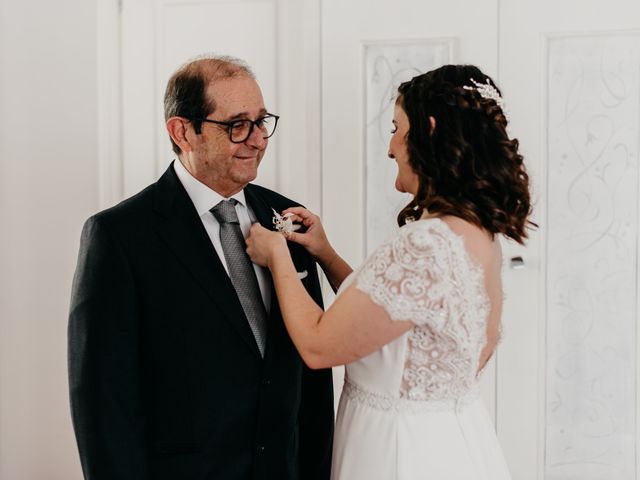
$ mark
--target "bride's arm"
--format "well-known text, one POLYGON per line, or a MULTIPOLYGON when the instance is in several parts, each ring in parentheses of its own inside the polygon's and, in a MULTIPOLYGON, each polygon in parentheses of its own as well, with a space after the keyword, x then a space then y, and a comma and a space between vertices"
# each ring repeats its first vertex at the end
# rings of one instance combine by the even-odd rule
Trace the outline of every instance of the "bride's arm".
POLYGON ((323 368, 350 363, 371 353, 413 328, 414 324, 409 321, 393 321, 383 307, 376 304, 365 294, 352 285, 324 312, 307 293, 298 277, 283 236, 255 224, 247 241, 248 252, 254 262, 268 267, 271 271, 280 307, 288 332, 301 356, 310 368, 323 368))
POLYGON ((344 280, 353 270, 345 260, 341 257, 331 247, 331 250, 321 257, 317 258, 316 259, 326 276, 335 294, 344 280))
POLYGON ((294 215, 293 220, 302 223, 307 229, 305 233, 300 233, 294 232, 289 235, 288 240, 300 244, 311 254, 321 267, 331 286, 335 293, 344 280, 353 270, 345 260, 337 254, 328 240, 319 217, 303 207, 293 207, 284 211, 283 214, 290 213, 294 215))

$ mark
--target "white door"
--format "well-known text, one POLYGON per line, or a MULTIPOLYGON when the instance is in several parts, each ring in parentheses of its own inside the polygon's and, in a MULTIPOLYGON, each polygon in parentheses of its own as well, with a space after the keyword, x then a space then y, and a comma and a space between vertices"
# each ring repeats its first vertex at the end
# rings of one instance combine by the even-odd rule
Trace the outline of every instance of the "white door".
MULTIPOLYGON (((379 0, 322 1, 322 110, 323 114, 322 213, 327 232, 338 250, 351 265, 358 266, 372 249, 396 228, 395 217, 408 198, 394 191, 395 163, 387 158, 387 151, 395 92, 400 82, 445 63, 474 63, 492 76, 497 75, 497 1, 473 2, 462 0, 443 2, 416 0, 383 1, 379 0)), ((495 419, 495 366, 493 362, 488 366, 483 379, 483 396, 495 419)), ((340 392, 343 372, 335 368, 335 391, 340 392)))
POLYGON ((387 87, 407 78, 415 67, 422 71, 446 62, 476 64, 496 79, 504 92, 512 120, 509 131, 519 139, 531 175, 535 205, 535 220, 542 226, 523 247, 505 241, 505 283, 504 340, 499 350, 494 371, 485 376, 484 397, 493 413, 499 437, 515 479, 585 479, 636 478, 637 327, 638 162, 640 120, 640 4, 634 0, 616 0, 605 5, 588 2, 471 2, 393 1, 322 2, 323 130, 323 215, 328 232, 350 263, 359 264, 393 222, 382 223, 405 199, 393 195, 394 164, 385 159, 390 97, 387 87), (524 267, 515 269, 516 257, 524 259, 524 267))
POLYGON ((524 270, 508 274, 528 273, 513 281, 506 315, 511 316, 498 361, 498 432, 517 479, 638 479, 637 454, 637 363, 638 279, 638 155, 640 148, 640 4, 637 0, 585 1, 578 0, 550 1, 511 0, 500 4, 500 78, 512 114, 512 131, 519 139, 533 175, 539 233, 534 236, 524 270))

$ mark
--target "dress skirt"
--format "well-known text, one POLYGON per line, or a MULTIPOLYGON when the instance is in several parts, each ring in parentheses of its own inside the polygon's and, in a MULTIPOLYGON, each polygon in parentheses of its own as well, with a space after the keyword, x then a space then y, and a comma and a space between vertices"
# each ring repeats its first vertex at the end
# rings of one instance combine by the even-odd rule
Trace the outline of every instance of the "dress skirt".
POLYGON ((490 418, 481 398, 475 394, 448 404, 395 400, 370 393, 352 384, 346 383, 338 409, 334 441, 332 480, 511 480, 510 476, 490 418))

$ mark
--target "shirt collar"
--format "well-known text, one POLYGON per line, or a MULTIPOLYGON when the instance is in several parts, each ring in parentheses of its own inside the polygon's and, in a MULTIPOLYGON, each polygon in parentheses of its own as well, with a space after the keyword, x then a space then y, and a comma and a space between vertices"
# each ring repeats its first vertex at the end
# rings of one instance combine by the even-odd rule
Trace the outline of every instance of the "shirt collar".
POLYGON ((190 198, 196 209, 199 216, 209 213, 210 209, 216 205, 221 201, 231 198, 237 199, 238 203, 247 207, 244 190, 240 191, 228 198, 224 197, 192 176, 183 165, 180 160, 173 161, 173 167, 175 172, 190 198))

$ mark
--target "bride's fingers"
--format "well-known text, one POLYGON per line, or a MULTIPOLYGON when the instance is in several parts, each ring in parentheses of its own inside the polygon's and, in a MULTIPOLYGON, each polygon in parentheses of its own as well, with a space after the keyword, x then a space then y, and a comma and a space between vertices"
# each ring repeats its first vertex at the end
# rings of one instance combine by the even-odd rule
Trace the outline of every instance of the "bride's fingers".
POLYGON ((309 227, 316 223, 322 223, 319 217, 303 207, 290 207, 282 212, 282 216, 288 213, 294 214, 302 219, 302 223, 307 227, 309 227))
POLYGON ((294 231, 298 230, 304 226, 307 227, 310 225, 305 224, 305 220, 301 217, 299 215, 293 214, 289 217, 293 223, 292 226, 294 231))
POLYGON ((295 206, 293 207, 288 207, 287 209, 283 210, 282 214, 284 214, 290 212, 296 214, 304 215, 305 212, 310 213, 306 208, 299 206, 295 206))
POLYGON ((304 227, 309 227, 313 225, 314 221, 312 218, 307 218, 302 221, 302 223, 306 226, 304 227))
POLYGON ((303 207, 290 207, 282 212, 282 216, 283 215, 287 213, 292 213, 297 215, 304 219, 308 218, 314 215, 313 214, 313 213, 303 207))
POLYGON ((287 240, 292 242, 297 243, 305 247, 308 243, 307 238, 304 234, 293 232, 291 232, 286 236, 287 240))

